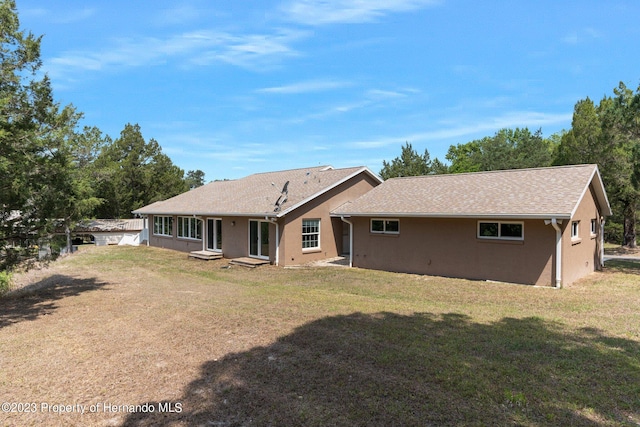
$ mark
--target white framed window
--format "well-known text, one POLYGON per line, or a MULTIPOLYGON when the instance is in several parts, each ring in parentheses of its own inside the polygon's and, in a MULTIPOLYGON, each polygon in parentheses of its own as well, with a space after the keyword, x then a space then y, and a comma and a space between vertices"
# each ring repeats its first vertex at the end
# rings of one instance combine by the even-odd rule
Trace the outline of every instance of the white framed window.
POLYGON ((202 231, 202 220, 192 217, 178 217, 178 237, 191 239, 198 240, 202 239, 201 229, 202 231))
POLYGON ((477 237, 481 239, 491 239, 514 240, 524 240, 524 223, 516 221, 478 221, 477 233, 477 237))
POLYGON ((371 233, 378 234, 399 234, 399 219, 377 219, 373 218, 375 219, 371 219, 370 225, 370 229, 371 233))
POLYGON ((572 240, 576 240, 580 238, 579 235, 579 225, 580 221, 573 221, 571 224, 571 236, 572 240))
POLYGON ((590 229, 591 235, 592 237, 597 235, 597 223, 596 219, 591 219, 591 231, 590 229))
POLYGON ((154 235, 167 236, 173 236, 173 216, 154 216, 154 230, 153 228, 154 235))
POLYGON ((302 219, 302 249, 305 250, 316 249, 320 249, 320 219, 302 219))

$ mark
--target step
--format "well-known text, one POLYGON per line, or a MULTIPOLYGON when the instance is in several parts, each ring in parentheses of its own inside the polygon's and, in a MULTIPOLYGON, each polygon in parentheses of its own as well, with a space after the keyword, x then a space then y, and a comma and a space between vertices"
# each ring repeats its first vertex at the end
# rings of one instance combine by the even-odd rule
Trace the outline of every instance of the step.
POLYGON ((214 260, 223 258, 223 254, 218 252, 204 251, 193 251, 189 253, 189 257, 194 258, 206 260, 214 260))

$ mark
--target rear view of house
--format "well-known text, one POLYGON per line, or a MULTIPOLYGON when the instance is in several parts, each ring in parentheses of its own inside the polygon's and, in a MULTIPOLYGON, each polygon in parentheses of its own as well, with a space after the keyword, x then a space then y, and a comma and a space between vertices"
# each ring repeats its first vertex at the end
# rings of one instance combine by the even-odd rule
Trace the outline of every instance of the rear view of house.
POLYGON ((571 166, 389 179, 361 197, 336 209, 331 213, 351 225, 351 262, 353 266, 392 271, 551 286, 568 284, 602 267, 602 245, 604 217, 612 214, 602 181, 596 164, 571 166))
POLYGON ((299 264, 337 256, 348 250, 348 229, 340 219, 330 215, 331 210, 366 193, 382 181, 366 167, 335 169, 329 166, 308 168, 255 174, 236 180, 213 182, 169 199, 151 204, 132 212, 146 218, 146 238, 148 245, 202 254, 212 257, 221 256, 228 258, 248 257, 282 266, 299 264))

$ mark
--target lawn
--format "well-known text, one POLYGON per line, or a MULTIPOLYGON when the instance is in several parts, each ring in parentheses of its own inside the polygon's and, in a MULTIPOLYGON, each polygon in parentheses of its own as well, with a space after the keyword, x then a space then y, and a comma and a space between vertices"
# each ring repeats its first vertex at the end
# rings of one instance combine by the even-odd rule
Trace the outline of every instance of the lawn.
POLYGON ((634 262, 611 261, 608 268, 561 290, 341 268, 285 269, 268 266, 255 269, 227 268, 227 261, 189 261, 184 253, 151 248, 110 247, 85 249, 54 264, 38 279, 43 288, 19 297, 0 299, 0 402, 9 402, 0 415, 0 425, 255 426, 396 425, 640 426, 640 270, 634 262))

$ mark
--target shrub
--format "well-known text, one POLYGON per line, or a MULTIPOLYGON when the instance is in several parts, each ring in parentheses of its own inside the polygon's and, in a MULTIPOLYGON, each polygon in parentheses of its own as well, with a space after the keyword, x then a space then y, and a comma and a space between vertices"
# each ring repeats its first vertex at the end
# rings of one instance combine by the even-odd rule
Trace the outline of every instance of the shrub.
POLYGON ((11 284, 11 273, 7 271, 0 271, 0 296, 4 294, 10 290, 11 284))

